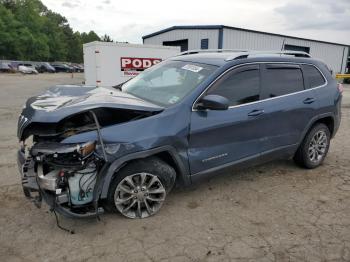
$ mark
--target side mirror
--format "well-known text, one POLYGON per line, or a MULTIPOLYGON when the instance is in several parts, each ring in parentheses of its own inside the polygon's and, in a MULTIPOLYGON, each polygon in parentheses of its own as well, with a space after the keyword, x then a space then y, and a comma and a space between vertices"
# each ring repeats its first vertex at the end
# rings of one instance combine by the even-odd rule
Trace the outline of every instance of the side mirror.
POLYGON ((229 102, 228 99, 222 96, 218 95, 207 95, 200 99, 196 106, 196 109, 201 110, 209 109, 212 110, 227 110, 229 106, 229 102))

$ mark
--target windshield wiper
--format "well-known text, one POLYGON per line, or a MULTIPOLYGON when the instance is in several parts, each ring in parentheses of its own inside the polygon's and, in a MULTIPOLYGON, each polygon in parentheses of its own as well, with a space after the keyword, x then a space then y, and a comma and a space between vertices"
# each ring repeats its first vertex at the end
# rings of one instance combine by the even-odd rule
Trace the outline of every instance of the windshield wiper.
POLYGON ((118 90, 122 91, 122 87, 125 82, 121 83, 117 85, 113 86, 112 87, 118 90))
POLYGON ((123 85, 131 79, 131 78, 117 85, 113 86, 112 87, 118 90, 123 91, 122 88, 123 85))

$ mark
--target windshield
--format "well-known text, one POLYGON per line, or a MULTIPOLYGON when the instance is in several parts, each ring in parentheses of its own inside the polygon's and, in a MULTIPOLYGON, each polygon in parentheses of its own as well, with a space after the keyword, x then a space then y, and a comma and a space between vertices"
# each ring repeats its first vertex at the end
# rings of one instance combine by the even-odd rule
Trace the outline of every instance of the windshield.
POLYGON ((181 61, 170 61, 172 60, 162 62, 146 70, 121 86, 122 91, 129 93, 135 96, 158 105, 169 106, 178 102, 186 96, 191 91, 195 88, 217 69, 217 66, 181 61))

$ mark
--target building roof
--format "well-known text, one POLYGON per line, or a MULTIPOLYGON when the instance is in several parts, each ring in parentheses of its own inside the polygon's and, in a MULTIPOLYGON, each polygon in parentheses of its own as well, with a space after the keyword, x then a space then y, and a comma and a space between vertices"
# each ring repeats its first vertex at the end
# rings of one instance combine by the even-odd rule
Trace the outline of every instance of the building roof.
POLYGON ((146 35, 142 37, 143 40, 151 37, 165 33, 170 31, 179 29, 182 30, 195 29, 208 30, 217 29, 215 30, 227 28, 228 29, 232 29, 236 30, 263 34, 282 37, 286 37, 296 39, 309 41, 328 44, 344 46, 350 46, 349 44, 345 44, 330 42, 318 40, 304 38, 286 35, 279 34, 260 31, 253 30, 242 28, 234 27, 223 25, 187 25, 185 26, 173 26, 153 33, 146 35))

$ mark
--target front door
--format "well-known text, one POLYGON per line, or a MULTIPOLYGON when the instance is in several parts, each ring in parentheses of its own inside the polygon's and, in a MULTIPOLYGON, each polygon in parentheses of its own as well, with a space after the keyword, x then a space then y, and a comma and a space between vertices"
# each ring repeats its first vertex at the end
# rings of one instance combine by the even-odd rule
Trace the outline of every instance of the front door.
POLYGON ((264 138, 266 135, 262 128, 264 124, 261 116, 263 112, 259 102, 260 96, 260 72, 259 65, 246 65, 231 70, 214 83, 204 95, 212 94, 224 96, 230 101, 230 108, 226 110, 198 110, 194 109, 191 116, 191 122, 188 153, 191 171, 191 174, 196 174, 202 171, 226 165, 238 161, 253 157, 257 157, 260 153, 264 138))

